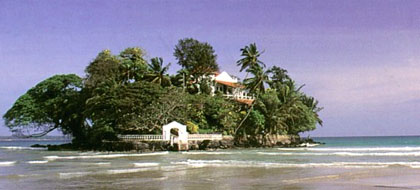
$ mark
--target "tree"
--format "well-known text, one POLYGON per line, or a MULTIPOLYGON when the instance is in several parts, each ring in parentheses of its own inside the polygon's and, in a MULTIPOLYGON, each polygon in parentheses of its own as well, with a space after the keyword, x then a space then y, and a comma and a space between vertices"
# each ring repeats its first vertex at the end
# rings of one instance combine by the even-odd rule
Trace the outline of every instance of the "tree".
POLYGON ((258 65, 264 67, 265 69, 265 64, 257 58, 259 58, 259 57, 263 52, 260 53, 257 49, 256 45, 257 44, 253 43, 248 46, 246 46, 240 50, 242 58, 241 59, 237 61, 237 66, 240 66, 240 72, 249 68, 251 68, 258 65))
POLYGON ((203 43, 191 38, 186 38, 178 41, 178 43, 175 47, 174 54, 175 58, 178 60, 178 64, 187 70, 189 74, 193 76, 194 82, 196 82, 201 77, 205 75, 211 74, 219 70, 218 64, 216 62, 217 55, 216 55, 214 50, 212 46, 207 43, 203 43))
POLYGON ((146 74, 146 77, 150 82, 158 84, 162 86, 169 86, 171 85, 171 81, 169 76, 166 74, 165 74, 169 69, 170 63, 165 66, 163 66, 163 59, 161 58, 156 57, 151 59, 151 63, 149 65, 148 63, 149 73, 146 74))
POLYGON ((157 101, 163 92, 160 86, 158 85, 147 82, 135 82, 123 85, 109 86, 105 86, 104 89, 96 89, 102 91, 99 93, 94 93, 94 95, 86 101, 85 115, 89 116, 93 128, 99 128, 110 127, 114 132, 118 134, 131 132, 136 133, 141 133, 145 132, 140 127, 147 127, 140 121, 145 113, 145 108, 157 101))
MULTIPOLYGON (((255 94, 258 99, 259 94, 265 92, 264 83, 268 81, 268 72, 264 71, 265 65, 262 61, 258 59, 261 54, 263 54, 258 51, 255 43, 248 45, 240 50, 242 58, 237 61, 237 66, 241 66, 240 73, 246 68, 247 73, 244 80, 245 86, 250 92, 255 94), (248 73, 251 73, 255 76, 252 78, 248 78, 248 73)), ((248 108, 247 112, 245 116, 239 124, 235 131, 237 133, 251 113, 255 102, 255 99, 248 108)), ((244 128, 243 133, 244 138, 246 138, 246 132, 244 128)))
POLYGON ((98 54, 96 58, 86 67, 85 71, 86 75, 85 82, 85 86, 90 89, 94 89, 97 87, 106 83, 119 83, 120 79, 120 61, 118 57, 111 54, 111 50, 104 50, 98 54))
POLYGON ((246 88, 252 93, 258 94, 260 93, 264 93, 265 91, 265 86, 264 86, 269 80, 268 72, 263 70, 263 68, 258 65, 256 65, 249 68, 248 67, 247 72, 252 74, 253 76, 254 77, 244 79, 244 83, 246 88))
POLYGON ((45 80, 39 83, 34 87, 29 90, 17 100, 14 104, 6 113, 3 117, 6 125, 15 133, 21 136, 30 137, 37 137, 45 135, 56 129, 60 130, 66 134, 71 134, 77 139, 83 135, 83 129, 85 126, 85 119, 82 113, 84 106, 84 98, 82 92, 83 87, 81 78, 74 74, 70 74, 66 75, 56 75, 45 80))
POLYGON ((147 63, 145 59, 144 60, 145 51, 138 47, 133 47, 135 48, 127 48, 119 54, 121 61, 120 67, 121 81, 123 83, 127 83, 132 82, 139 81, 143 78, 147 71, 147 63))

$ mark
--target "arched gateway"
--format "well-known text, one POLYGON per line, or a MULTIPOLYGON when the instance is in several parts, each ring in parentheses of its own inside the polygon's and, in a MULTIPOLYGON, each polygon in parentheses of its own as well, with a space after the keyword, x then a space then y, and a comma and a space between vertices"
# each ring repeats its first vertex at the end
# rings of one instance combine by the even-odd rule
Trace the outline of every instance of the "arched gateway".
POLYGON ((171 129, 178 129, 178 141, 185 142, 183 143, 188 142, 188 135, 187 128, 186 126, 179 123, 175 121, 172 122, 168 124, 163 126, 162 129, 163 140, 171 141, 171 129))

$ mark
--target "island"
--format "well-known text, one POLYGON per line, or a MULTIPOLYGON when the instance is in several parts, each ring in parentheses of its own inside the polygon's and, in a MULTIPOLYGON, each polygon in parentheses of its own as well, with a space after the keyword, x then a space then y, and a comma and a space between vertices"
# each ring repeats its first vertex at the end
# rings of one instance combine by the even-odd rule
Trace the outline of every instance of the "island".
POLYGON ((53 76, 39 83, 18 98, 11 108, 4 115, 5 124, 18 137, 40 137, 57 130, 72 137, 72 143, 61 146, 50 146, 51 151, 63 148, 75 150, 123 151, 136 150, 146 151, 246 147, 261 147, 286 146, 303 143, 298 134, 316 129, 317 125, 323 125, 318 113, 322 110, 315 98, 307 95, 301 90, 304 85, 297 85, 285 69, 278 66, 267 67, 260 57, 264 51, 259 51, 255 43, 250 44, 240 49, 240 58, 235 64, 245 75, 243 80, 224 71, 220 72, 215 51, 210 44, 190 38, 178 40, 173 53, 181 69, 172 75, 168 74, 171 63, 165 64, 161 57, 156 57, 149 60, 145 50, 139 47, 128 48, 116 55, 107 50, 100 52, 86 68, 84 78, 74 74, 61 74, 53 76), (164 128, 168 124, 181 126, 172 128, 165 133, 164 128), (182 133, 188 134, 187 143, 182 143, 182 133), (188 144, 183 149, 182 144, 188 144))

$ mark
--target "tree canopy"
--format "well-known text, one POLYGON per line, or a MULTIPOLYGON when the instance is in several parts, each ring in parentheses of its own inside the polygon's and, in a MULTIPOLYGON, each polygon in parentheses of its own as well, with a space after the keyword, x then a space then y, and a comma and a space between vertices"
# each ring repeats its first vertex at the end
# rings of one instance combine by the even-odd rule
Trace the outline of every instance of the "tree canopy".
POLYGON ((178 44, 175 46, 174 55, 177 60, 179 65, 186 69, 189 73, 191 75, 196 79, 201 76, 211 74, 219 70, 219 67, 216 61, 217 56, 213 48, 210 44, 201 42, 197 40, 190 38, 186 38, 178 41, 178 44))

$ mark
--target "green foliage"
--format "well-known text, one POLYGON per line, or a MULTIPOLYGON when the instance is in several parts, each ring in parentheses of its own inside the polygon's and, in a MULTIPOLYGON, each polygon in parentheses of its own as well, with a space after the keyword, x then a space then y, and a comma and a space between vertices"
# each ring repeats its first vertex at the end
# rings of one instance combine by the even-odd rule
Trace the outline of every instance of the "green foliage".
POLYGON ((190 121, 189 120, 186 124, 188 132, 192 134, 197 134, 199 130, 199 126, 194 123, 190 121))
POLYGON ((76 133, 80 132, 83 122, 83 115, 79 112, 84 107, 82 91, 82 79, 76 75, 72 74, 68 75, 56 75, 45 80, 39 83, 34 87, 29 90, 17 100, 13 106, 6 113, 3 117, 6 125, 14 132, 24 136, 41 136, 46 134, 55 129, 59 129, 66 133, 76 133))
POLYGON ((148 75, 147 73, 146 75, 146 79, 151 82, 154 83, 158 84, 164 87, 166 86, 170 86, 171 85, 171 81, 169 76, 166 74, 165 74, 169 69, 170 63, 164 67, 163 64, 163 59, 161 58, 156 57, 151 59, 151 63, 148 65, 149 69, 148 75))
POLYGON ((119 56, 120 58, 120 68, 121 82, 126 83, 137 81, 140 81, 144 77, 147 72, 147 63, 145 59, 144 58, 145 53, 141 48, 135 47, 133 48, 128 48, 121 52, 119 56))
POLYGON ((85 81, 85 85, 87 88, 94 89, 99 86, 108 83, 118 83, 120 79, 120 61, 118 57, 111 54, 111 50, 105 50, 100 52, 96 58, 87 66, 85 70, 86 76, 85 81))
POLYGON ((240 50, 242 58, 241 59, 237 61, 237 66, 240 66, 240 72, 256 66, 260 66, 265 67, 265 65, 262 61, 258 59, 263 52, 261 53, 258 51, 255 43, 253 43, 248 46, 246 46, 240 50))
POLYGON ((178 41, 178 43, 175 48, 174 53, 175 58, 178 60, 178 64, 180 65, 188 71, 190 75, 192 75, 195 80, 202 76, 210 74, 219 70, 218 64, 216 62, 217 57, 213 48, 209 43, 203 43, 191 38, 186 38, 178 41))

